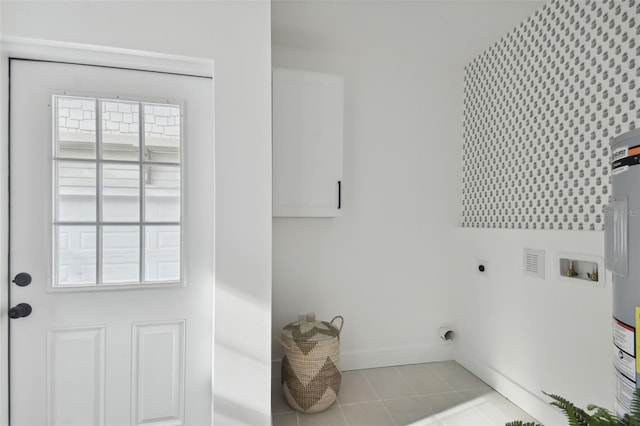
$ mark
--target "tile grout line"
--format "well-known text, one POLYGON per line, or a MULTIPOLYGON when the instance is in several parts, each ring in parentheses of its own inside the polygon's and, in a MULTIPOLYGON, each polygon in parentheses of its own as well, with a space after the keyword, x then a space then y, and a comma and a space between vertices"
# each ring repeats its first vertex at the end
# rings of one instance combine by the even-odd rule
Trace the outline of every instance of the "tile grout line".
POLYGON ((346 406, 350 406, 373 402, 383 401, 378 395, 365 376, 362 372, 362 370, 350 370, 350 372, 357 373, 359 374, 361 378, 365 381, 365 383, 373 393, 373 394, 376 399, 368 399, 360 401, 345 403, 341 401, 339 396, 337 396, 336 401, 336 405, 341 407, 346 406))
MULTIPOLYGON (((431 363, 425 363, 424 365, 428 366, 427 367, 433 374, 435 376, 439 379, 443 381, 441 382, 448 386, 451 390, 446 392, 452 392, 450 391, 456 392, 456 390, 453 386, 452 384, 447 381, 436 371, 429 365, 431 363)), ((433 395, 439 393, 446 393, 444 392, 434 392, 425 395, 433 395)))
POLYGON ((343 410, 341 405, 338 405, 338 407, 342 416, 343 420, 345 421, 345 425, 349 426, 349 423, 343 410))
MULTIPOLYGON (((429 365, 431 363, 426 363, 427 367, 432 371, 434 375, 440 379, 448 386, 453 390, 446 393, 454 393, 460 397, 464 402, 467 402, 463 395, 458 391, 463 390, 469 390, 467 389, 457 389, 439 373, 429 365)), ((480 410, 475 407, 471 407, 478 412, 481 416, 489 421, 491 425, 500 426, 495 424, 495 423, 485 415, 480 410)), ((445 426, 447 422, 441 417, 440 417, 439 413, 433 413, 445 426)), ((490 386, 489 389, 493 389, 490 386)), ((459 365, 454 361, 455 364, 459 365)), ((481 389, 480 387, 476 389, 481 389)))
MULTIPOLYGON (((345 407, 362 404, 370 402, 388 402, 401 400, 408 399, 420 398, 438 395, 450 394, 459 393, 454 390, 449 390, 441 392, 435 392, 413 396, 397 397, 381 399, 365 401, 336 404, 345 407)), ((276 413, 279 414, 286 414, 284 413, 276 413)))
MULTIPOLYGON (((393 367, 397 370, 398 373, 405 382, 412 390, 415 393, 414 398, 417 397, 423 405, 423 406, 427 408, 433 412, 433 414, 436 414, 434 410, 427 404, 423 397, 424 395, 418 394, 418 393, 415 389, 406 379, 402 374, 397 367, 393 367)), ((445 382, 448 386, 450 386, 449 384, 445 382)))
POLYGON ((434 375, 443 381, 446 385, 450 387, 452 391, 456 392, 457 391, 452 384, 451 384, 443 377, 436 371, 427 364, 428 368, 432 371, 434 375))
MULTIPOLYGON (((382 399, 376 390, 372 385, 369 380, 364 373, 363 373, 361 369, 360 372, 364 379, 367 384, 373 392, 377 399, 375 400, 381 402, 382 400, 382 399)), ((369 402, 373 402, 375 401, 371 401, 369 402)))
POLYGON ((380 401, 380 403, 385 411, 389 416, 394 426, 399 426, 391 414, 391 413, 384 403, 385 402, 380 401))
POLYGON ((420 396, 415 389, 405 378, 396 366, 393 367, 393 368, 400 377, 409 388, 413 391, 414 395, 412 396, 420 396))
POLYGON ((454 392, 466 391, 470 390, 485 389, 489 389, 494 390, 493 388, 479 378, 474 374, 462 366, 461 366, 454 361, 453 362, 457 365, 464 369, 468 374, 474 377, 484 384, 483 386, 474 386, 467 388, 462 389, 455 387, 448 381, 436 371, 429 367, 433 373, 450 387, 454 392))
POLYGON ((486 415, 479 409, 476 407, 474 407, 472 408, 488 421, 490 425, 495 426, 501 426, 497 424, 496 423, 493 419, 490 418, 486 415))
MULTIPOLYGON (((429 371, 433 373, 435 377, 443 381, 451 390, 440 392, 435 392, 423 395, 418 393, 414 387, 408 382, 407 378, 403 375, 398 366, 380 367, 376 369, 387 370, 395 374, 400 375, 401 381, 407 385, 414 394, 409 396, 390 398, 383 399, 377 391, 364 371, 369 369, 364 369, 356 370, 369 388, 377 399, 373 400, 342 404, 337 397, 335 406, 339 407, 342 418, 347 426, 351 426, 347 418, 343 408, 346 406, 358 405, 377 402, 381 403, 384 410, 388 415, 393 425, 397 426, 401 426, 393 417, 390 411, 385 404, 386 401, 405 400, 418 397, 421 404, 433 413, 429 414, 438 420, 440 426, 447 426, 447 423, 441 415, 433 410, 433 409, 423 398, 430 395, 445 394, 456 394, 464 403, 468 402, 462 392, 484 389, 495 392, 495 390, 486 384, 481 387, 472 386, 474 387, 459 389, 454 387, 440 374, 431 367, 428 363, 424 363, 429 371)), ((487 426, 501 426, 476 406, 472 406, 471 409, 483 419, 488 421, 487 426)), ((296 410, 271 414, 283 415, 291 413, 296 413, 296 425, 301 426, 302 422, 301 415, 296 410)), ((511 401, 507 399, 505 399, 519 409, 523 410, 511 401)), ((451 371, 452 375, 456 376, 456 371, 451 371)))
MULTIPOLYGON (((519 410, 530 417, 534 418, 528 413, 508 399, 502 395, 493 388, 489 387, 489 393, 493 393, 510 405, 519 410)), ((487 418, 491 421, 493 426, 500 426, 507 422, 496 423, 494 419, 490 418, 482 409, 477 406, 473 407, 478 410, 483 416, 487 418)), ((485 389, 483 388, 475 388, 473 389, 465 389, 462 391, 470 390, 474 390, 485 389)), ((493 402, 489 405, 496 405, 493 402)), ((535 419, 532 421, 537 422, 535 419)))
POLYGON ((382 406, 385 411, 389 416, 393 424, 393 425, 398 426, 395 420, 383 402, 382 398, 380 396, 376 390, 372 385, 367 377, 363 372, 362 374, 365 379, 365 380, 374 392, 377 397, 378 397, 378 401, 382 406))
POLYGON ((484 389, 482 390, 487 389, 490 393, 491 391, 496 392, 493 388, 489 387, 485 388, 486 387, 475 387, 473 388, 463 389, 455 390, 455 391, 465 402, 469 402, 469 400, 460 392, 474 391, 484 389))

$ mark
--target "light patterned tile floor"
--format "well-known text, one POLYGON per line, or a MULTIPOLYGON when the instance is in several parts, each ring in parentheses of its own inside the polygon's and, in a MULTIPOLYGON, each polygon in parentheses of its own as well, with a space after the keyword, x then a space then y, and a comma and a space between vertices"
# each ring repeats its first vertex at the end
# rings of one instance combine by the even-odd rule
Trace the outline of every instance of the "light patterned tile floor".
POLYGON ((401 426, 405 425, 420 426, 434 425, 441 426, 502 426, 507 422, 515 420, 536 421, 532 417, 495 391, 463 367, 453 361, 349 371, 343 373, 341 387, 336 403, 326 411, 314 414, 296 413, 285 401, 281 391, 280 379, 274 379, 272 385, 272 410, 273 426, 401 426))

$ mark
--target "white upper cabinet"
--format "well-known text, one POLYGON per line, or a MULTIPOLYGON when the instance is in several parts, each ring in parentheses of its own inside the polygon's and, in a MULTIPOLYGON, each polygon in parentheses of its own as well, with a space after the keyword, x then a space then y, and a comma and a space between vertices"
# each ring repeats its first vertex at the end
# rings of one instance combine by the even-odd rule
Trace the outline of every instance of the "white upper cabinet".
POLYGON ((341 215, 343 148, 343 77, 338 75, 285 69, 273 69, 273 217, 333 217, 341 215))

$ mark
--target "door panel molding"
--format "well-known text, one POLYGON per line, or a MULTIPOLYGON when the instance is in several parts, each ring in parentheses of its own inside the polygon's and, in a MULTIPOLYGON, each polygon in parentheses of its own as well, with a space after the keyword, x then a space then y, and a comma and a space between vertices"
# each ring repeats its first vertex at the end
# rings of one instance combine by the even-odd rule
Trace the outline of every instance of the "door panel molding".
POLYGON ((91 327, 80 327, 51 329, 47 331, 46 404, 47 408, 46 421, 47 426, 61 426, 90 424, 97 425, 105 425, 105 401, 106 389, 105 376, 106 326, 91 327), (80 388, 81 392, 82 399, 70 399, 65 397, 72 394, 80 388), (78 358, 82 359, 83 363, 69 362, 78 358))
POLYGON ((132 416, 131 425, 158 425, 167 426, 184 424, 185 356, 185 319, 175 321, 167 321, 136 323, 132 325, 132 416), (158 374, 163 371, 171 374, 158 374))

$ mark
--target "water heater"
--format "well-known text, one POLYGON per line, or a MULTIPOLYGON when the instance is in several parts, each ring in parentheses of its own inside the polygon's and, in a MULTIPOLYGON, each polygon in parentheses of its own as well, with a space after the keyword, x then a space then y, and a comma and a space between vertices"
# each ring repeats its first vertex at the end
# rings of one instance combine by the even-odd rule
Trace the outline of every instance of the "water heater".
POLYGON ((612 195, 610 202, 604 209, 605 223, 605 254, 606 268, 613 273, 613 359, 615 370, 615 412, 620 416, 630 411, 630 403, 636 387, 640 387, 640 340, 636 333, 640 331, 640 128, 616 137, 611 142, 611 173, 612 195))

